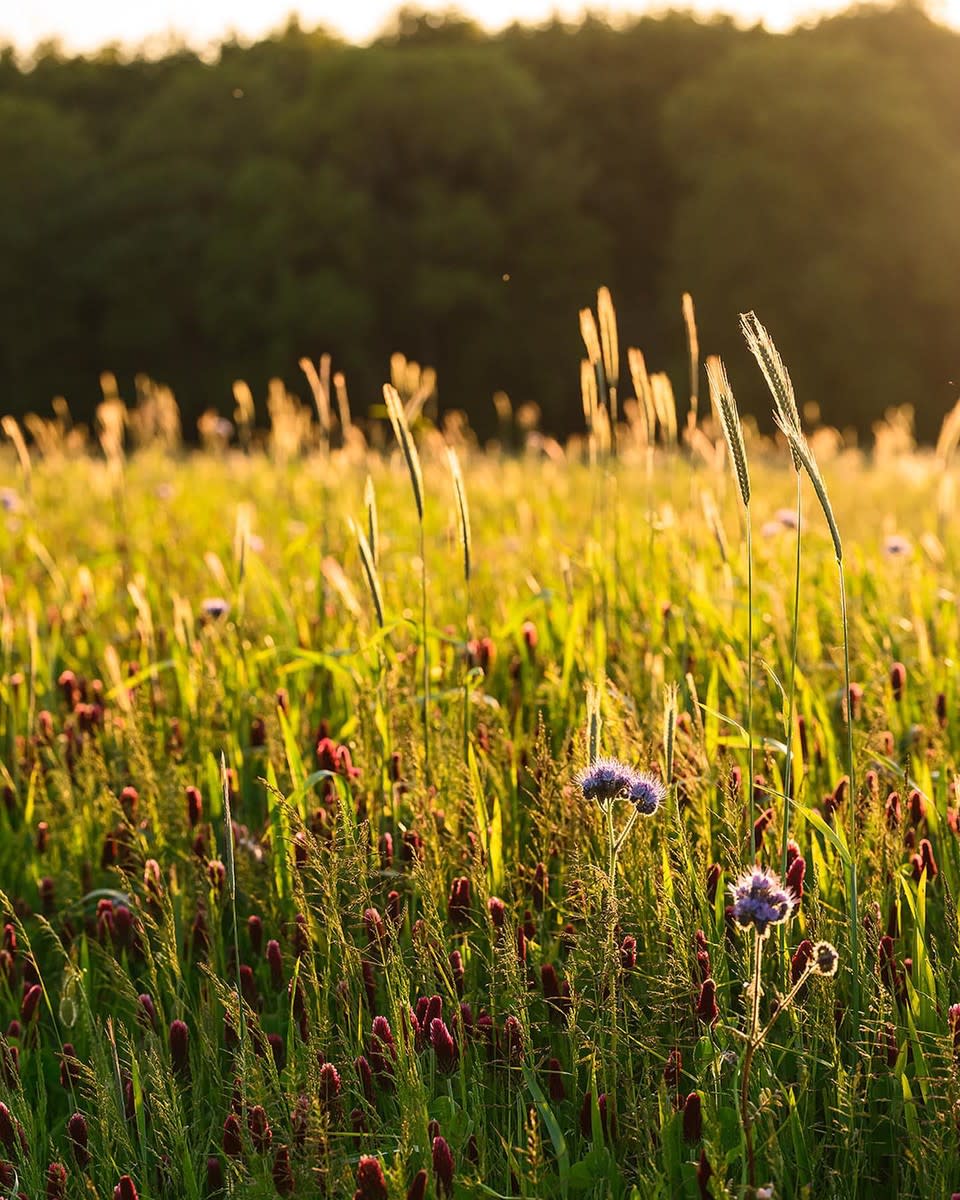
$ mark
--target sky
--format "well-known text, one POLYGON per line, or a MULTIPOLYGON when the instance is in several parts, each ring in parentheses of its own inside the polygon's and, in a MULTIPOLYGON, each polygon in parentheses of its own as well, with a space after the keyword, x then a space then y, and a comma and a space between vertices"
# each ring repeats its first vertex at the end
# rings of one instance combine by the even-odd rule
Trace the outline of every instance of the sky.
MULTIPOLYGON (((10 42, 26 53, 43 39, 58 38, 69 52, 86 52, 110 42, 133 46, 151 42, 159 48, 170 37, 179 37, 199 49, 233 33, 251 40, 283 25, 288 15, 295 11, 306 28, 322 24, 353 41, 366 41, 383 29, 400 0, 81 0, 0 0, 0 43, 10 42)), ((779 30, 847 6, 845 0, 686 0, 675 0, 675 5, 704 13, 721 10, 748 24, 761 20, 771 29, 779 30)), ((583 12, 583 0, 458 0, 454 7, 491 29, 500 28, 514 19, 539 23, 556 13, 573 19, 583 12)), ((589 7, 614 14, 635 13, 668 6, 669 2, 645 4, 640 0, 607 0, 589 7)), ((935 0, 927 7, 938 17, 960 29, 960 0, 935 0)), ((427 0, 416 7, 439 11, 449 5, 427 0)))

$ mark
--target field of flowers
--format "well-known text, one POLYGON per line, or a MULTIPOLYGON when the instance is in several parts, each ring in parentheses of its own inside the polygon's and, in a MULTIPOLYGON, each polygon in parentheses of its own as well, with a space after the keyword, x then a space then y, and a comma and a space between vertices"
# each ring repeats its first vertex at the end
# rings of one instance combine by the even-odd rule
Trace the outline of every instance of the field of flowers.
POLYGON ((822 429, 791 452, 741 425, 713 370, 719 418, 678 432, 662 402, 630 407, 615 436, 592 409, 591 436, 561 448, 502 407, 518 449, 477 451, 462 423, 408 425, 402 396, 391 393, 377 426, 326 441, 293 402, 275 404, 270 438, 211 425, 204 453, 175 451, 159 419, 136 448, 130 438, 144 412, 102 412, 101 447, 81 448, 62 412, 25 446, 8 420, 0 524, 0 908, 0 1195, 30 1198, 402 1197, 944 1197, 960 1189, 960 876, 959 536, 952 513, 954 436, 948 426, 937 454, 914 452, 896 421, 883 428, 871 459, 822 429))

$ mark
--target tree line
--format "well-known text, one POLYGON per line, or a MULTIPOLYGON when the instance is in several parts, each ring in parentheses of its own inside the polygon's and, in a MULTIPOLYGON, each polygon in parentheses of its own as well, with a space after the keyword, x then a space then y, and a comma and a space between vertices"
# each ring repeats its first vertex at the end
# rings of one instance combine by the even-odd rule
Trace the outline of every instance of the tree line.
POLYGON ((179 48, 158 59, 124 56, 113 48, 80 58, 46 45, 26 64, 9 48, 0 51, 0 391, 5 412, 47 411, 52 396, 65 395, 77 419, 91 418, 104 369, 115 372, 126 395, 139 371, 173 386, 189 429, 201 410, 232 410, 231 383, 239 376, 261 397, 272 375, 307 396, 297 359, 330 351, 360 410, 375 402, 394 350, 437 368, 440 405, 465 409, 481 433, 494 426, 493 391, 540 404, 546 425, 558 433, 581 427, 577 312, 607 283, 616 301, 623 345, 636 345, 686 393, 686 346, 679 297, 693 293, 703 351, 724 353, 743 408, 766 407, 738 340, 737 313, 754 308, 777 340, 803 401, 816 401, 832 422, 866 431, 887 405, 915 404, 920 434, 933 436, 960 383, 960 105, 960 36, 911 5, 860 8, 782 36, 676 13, 612 26, 597 18, 486 34, 467 20, 399 13, 390 32, 364 48, 294 24, 251 46, 227 41, 212 57, 179 48))

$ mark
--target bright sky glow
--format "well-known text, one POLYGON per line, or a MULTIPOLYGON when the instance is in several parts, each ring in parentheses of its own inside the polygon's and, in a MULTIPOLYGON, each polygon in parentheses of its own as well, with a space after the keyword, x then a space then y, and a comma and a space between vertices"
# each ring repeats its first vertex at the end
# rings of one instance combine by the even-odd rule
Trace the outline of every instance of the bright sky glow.
MULTIPOLYGON (((199 49, 233 32, 245 40, 254 39, 281 26, 291 11, 296 11, 305 27, 324 25, 353 41, 366 41, 380 32, 398 6, 393 0, 235 0, 82 0, 0 0, 0 43, 11 42, 21 51, 30 51, 39 41, 57 37, 68 51, 87 52, 114 41, 131 47, 145 43, 161 50, 167 38, 180 37, 199 49)), ((686 7, 703 14, 722 9, 746 24, 762 20, 770 29, 779 30, 847 6, 843 0, 690 0, 686 7)), ((576 19, 584 10, 583 0, 463 0, 454 6, 492 30, 515 19, 539 23, 555 14, 576 19)), ((610 0, 590 7, 614 14, 641 13, 661 6, 636 0, 610 0)), ((956 28, 960 28, 960 0, 933 0, 929 10, 956 28)), ((440 11, 448 5, 427 1, 419 7, 440 11)))

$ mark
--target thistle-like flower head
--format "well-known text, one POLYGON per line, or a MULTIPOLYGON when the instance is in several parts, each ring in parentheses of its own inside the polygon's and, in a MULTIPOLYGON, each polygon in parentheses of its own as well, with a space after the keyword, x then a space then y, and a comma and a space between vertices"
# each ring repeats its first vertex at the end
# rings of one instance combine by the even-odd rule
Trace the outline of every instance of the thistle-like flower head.
POLYGON ((602 756, 582 770, 576 778, 585 799, 594 800, 602 805, 627 795, 637 778, 636 773, 628 766, 618 760, 602 756))
POLYGON ((654 814, 663 802, 666 794, 666 790, 662 782, 654 776, 638 771, 634 776, 627 797, 630 802, 634 804, 640 814, 644 816, 649 816, 654 814))
POLYGON ((835 946, 828 942, 822 941, 813 946, 812 957, 815 973, 827 977, 834 976, 838 970, 839 955, 835 946))
POLYGON ((766 937, 770 926, 784 923, 789 919, 796 904, 796 898, 790 890, 783 887, 778 877, 771 871, 758 867, 744 873, 730 887, 733 900, 733 919, 743 928, 755 927, 759 937, 766 937))

